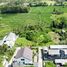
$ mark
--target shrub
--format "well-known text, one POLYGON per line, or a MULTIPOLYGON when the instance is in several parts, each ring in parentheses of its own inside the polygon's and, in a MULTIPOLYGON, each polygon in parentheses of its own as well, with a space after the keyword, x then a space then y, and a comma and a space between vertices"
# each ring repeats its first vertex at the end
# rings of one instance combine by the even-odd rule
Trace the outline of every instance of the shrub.
POLYGON ((48 6, 49 5, 45 2, 37 2, 33 3, 28 4, 32 7, 44 6, 48 6))
POLYGON ((55 18, 57 19, 52 21, 50 26, 54 28, 59 28, 60 29, 67 28, 67 21, 66 23, 67 19, 64 17, 58 17, 60 18, 55 18))
POLYGON ((64 6, 64 3, 62 2, 57 2, 53 5, 56 6, 64 6))
POLYGON ((63 12, 54 8, 52 14, 58 14, 56 15, 63 14, 63 12))
POLYGON ((8 5, 10 6, 7 5, 5 6, 4 6, 0 8, 2 14, 3 13, 28 13, 29 9, 28 7, 25 7, 21 5, 8 5))

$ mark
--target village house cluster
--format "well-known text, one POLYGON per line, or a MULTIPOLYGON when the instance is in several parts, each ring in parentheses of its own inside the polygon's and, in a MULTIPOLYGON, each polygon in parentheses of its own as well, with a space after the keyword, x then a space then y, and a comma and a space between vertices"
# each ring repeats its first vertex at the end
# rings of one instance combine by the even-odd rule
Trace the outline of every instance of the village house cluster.
MULTIPOLYGON (((23 67, 21 66, 25 67, 23 66, 28 66, 28 67, 32 65, 34 67, 43 67, 43 60, 44 62, 44 63, 50 61, 54 61, 52 62, 56 65, 59 65, 60 67, 66 64, 67 62, 67 45, 49 45, 51 46, 37 47, 17 47, 14 53, 14 54, 9 62, 5 59, 4 58, 3 65, 5 67, 23 67)), ((17 40, 18 37, 19 36, 14 33, 11 32, 2 39, 4 40, 0 40, 0 46, 4 45, 5 44, 11 49, 12 49, 14 45, 16 40, 17 40)))
POLYGON ((44 47, 42 50, 42 54, 43 60, 47 61, 51 60, 52 61, 56 64, 57 64, 61 66, 65 65, 67 62, 67 45, 51 45, 48 47, 44 47))
MULTIPOLYGON (((54 64, 58 66, 59 64, 59 67, 60 67, 66 64, 67 62, 67 45, 51 45, 47 47, 46 46, 42 47, 36 47, 36 49, 38 49, 36 56, 33 58, 33 56, 35 53, 33 55, 33 49, 29 47, 25 47, 21 48, 22 47, 17 47, 16 51, 15 51, 13 56, 10 61, 7 65, 8 66, 4 65, 4 66, 9 67, 26 67, 26 66, 30 67, 32 65, 34 67, 43 67, 43 60, 45 64, 46 62, 50 61, 53 61, 54 64), (35 60, 37 61, 32 61, 35 60), (37 57, 37 58, 36 59, 36 57, 37 57)), ((5 63, 6 65, 6 62, 5 63)), ((45 67, 45 66, 44 65, 44 67, 45 67)))

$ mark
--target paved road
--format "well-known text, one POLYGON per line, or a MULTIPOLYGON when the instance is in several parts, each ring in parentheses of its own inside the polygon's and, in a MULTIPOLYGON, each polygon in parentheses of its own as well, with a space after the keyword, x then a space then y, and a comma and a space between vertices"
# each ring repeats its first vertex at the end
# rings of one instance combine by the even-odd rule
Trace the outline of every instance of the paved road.
POLYGON ((42 49, 40 46, 38 50, 39 51, 38 56, 38 67, 43 67, 42 58, 41 48, 42 49))
POLYGON ((14 53, 14 54, 11 59, 9 63, 9 65, 11 65, 13 61, 14 57, 14 55, 15 57, 18 51, 19 51, 20 47, 17 47, 15 52, 14 53))

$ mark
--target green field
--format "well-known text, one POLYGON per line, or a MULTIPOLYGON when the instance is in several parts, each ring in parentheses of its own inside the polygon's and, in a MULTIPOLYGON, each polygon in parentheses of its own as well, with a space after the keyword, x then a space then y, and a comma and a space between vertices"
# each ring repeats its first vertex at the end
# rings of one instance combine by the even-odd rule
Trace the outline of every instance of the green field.
MULTIPOLYGON (((9 28, 14 27, 12 28, 19 26, 19 25, 23 25, 23 26, 27 24, 32 24, 32 25, 36 23, 40 22, 40 20, 46 23, 44 24, 47 24, 48 23, 49 25, 51 13, 54 7, 55 8, 56 8, 60 10, 65 12, 66 14, 67 12, 67 10, 65 6, 63 9, 63 6, 54 6, 56 7, 52 6, 48 6, 46 7, 32 7, 30 8, 30 12, 29 13, 25 13, 13 14, 0 14, 0 26, 2 23, 3 26, 7 28, 8 26, 9 28)), ((1 26, 0 28, 1 30, 1 26)))
MULTIPOLYGON (((64 12, 65 13, 67 13, 67 8, 66 10, 67 7, 59 6, 49 6, 45 7, 31 7, 29 13, 24 13, 10 14, 0 14, 0 39, 4 37, 4 35, 5 35, 11 31, 14 31, 12 30, 16 28, 20 29, 21 27, 23 33, 25 30, 24 31, 24 27, 29 25, 33 25, 33 26, 38 24, 42 26, 44 31, 42 32, 44 33, 48 31, 49 33, 51 30, 52 29, 48 28, 50 26, 51 22, 51 18, 52 14, 51 13, 53 10, 55 8, 64 12)), ((66 14, 63 15, 66 17, 67 17, 67 16, 66 14), (66 16, 65 16, 65 15, 66 15, 66 16)), ((39 33, 41 32, 40 30, 39 33)), ((62 16, 62 15, 61 14, 61 16, 62 16)), ((38 30, 37 29, 37 31, 38 31, 38 30)))

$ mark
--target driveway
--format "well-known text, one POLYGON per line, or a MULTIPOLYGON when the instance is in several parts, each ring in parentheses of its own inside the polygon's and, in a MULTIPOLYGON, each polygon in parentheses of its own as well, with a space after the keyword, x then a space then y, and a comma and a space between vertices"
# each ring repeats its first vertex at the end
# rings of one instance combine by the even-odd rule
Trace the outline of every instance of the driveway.
POLYGON ((43 48, 39 47, 38 52, 38 67, 43 67, 42 58, 42 54, 41 49, 43 48))

